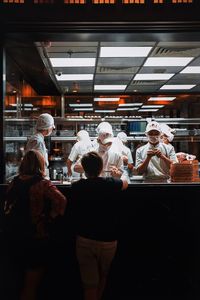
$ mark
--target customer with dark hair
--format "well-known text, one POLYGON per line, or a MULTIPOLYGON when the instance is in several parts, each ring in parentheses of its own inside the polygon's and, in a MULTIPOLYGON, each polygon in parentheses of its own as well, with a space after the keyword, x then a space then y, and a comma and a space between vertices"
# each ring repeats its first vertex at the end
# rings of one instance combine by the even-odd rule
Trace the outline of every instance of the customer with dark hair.
POLYGON ((21 163, 19 170, 19 175, 15 177, 9 186, 7 191, 4 212, 4 225, 5 241, 7 241, 8 249, 11 258, 19 263, 24 267, 25 271, 24 285, 20 300, 33 300, 37 299, 37 291, 47 265, 53 250, 53 246, 50 240, 51 232, 50 228, 52 229, 56 218, 63 215, 66 207, 66 199, 51 182, 50 180, 45 179, 45 162, 44 158, 40 152, 35 150, 30 150, 25 155, 21 163))
MULTIPOLYGON (((79 263, 82 282, 84 290, 85 300, 94 300, 101 299, 109 269, 117 248, 117 232, 119 208, 118 198, 114 197, 115 193, 120 193, 120 191, 126 189, 128 185, 127 181, 121 177, 121 179, 112 177, 106 178, 100 177, 103 166, 103 161, 97 152, 89 152, 82 157, 81 163, 87 179, 80 179, 79 181, 72 184, 72 209, 76 232, 77 237, 76 242, 76 248, 77 258, 79 263)), ((119 177, 122 175, 119 172, 119 177)))

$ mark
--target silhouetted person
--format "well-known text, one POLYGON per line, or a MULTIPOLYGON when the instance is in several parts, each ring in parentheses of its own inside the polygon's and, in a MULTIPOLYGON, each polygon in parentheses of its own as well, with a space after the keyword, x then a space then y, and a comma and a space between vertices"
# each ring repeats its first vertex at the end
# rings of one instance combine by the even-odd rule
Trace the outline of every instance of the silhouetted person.
MULTIPOLYGON (((100 177, 103 167, 103 161, 99 154, 95 152, 89 152, 82 157, 81 163, 87 179, 82 179, 72 184, 72 208, 77 238, 76 243, 76 253, 80 268, 81 277, 84 291, 85 300, 94 300, 101 299, 109 269, 117 248, 117 230, 119 210, 119 195, 116 199, 114 195, 127 188, 128 184, 126 180, 121 177, 121 179, 112 177, 106 178, 100 177)), ((113 172, 112 176, 121 176, 121 173, 116 168, 113 172)))

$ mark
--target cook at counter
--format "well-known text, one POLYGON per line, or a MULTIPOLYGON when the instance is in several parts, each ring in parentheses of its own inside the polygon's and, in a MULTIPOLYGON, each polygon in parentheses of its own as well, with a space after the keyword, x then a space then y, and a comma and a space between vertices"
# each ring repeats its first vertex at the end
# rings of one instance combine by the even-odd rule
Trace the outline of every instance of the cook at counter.
MULTIPOLYGON (((102 178, 103 177, 121 177, 121 176, 124 172, 123 165, 123 161, 119 152, 116 148, 117 147, 112 147, 113 141, 114 140, 113 136, 112 127, 110 127, 106 125, 102 127, 100 131, 98 133, 97 141, 97 145, 95 150, 101 157, 103 161, 103 169, 101 173, 102 178)), ((80 161, 75 164, 74 169, 77 172, 83 173, 84 171, 82 167, 81 162, 80 161)))
POLYGON ((136 154, 136 167, 138 174, 143 175, 145 182, 167 182, 170 178, 170 166, 172 162, 178 162, 175 153, 174 148, 162 142, 160 138, 162 131, 159 124, 155 121, 150 121, 147 125, 145 133, 148 139, 148 143, 141 147, 137 149, 136 154))
POLYGON ((75 162, 81 159, 83 155, 93 150, 94 150, 93 146, 88 133, 86 130, 80 130, 77 134, 77 141, 72 148, 67 160, 67 165, 68 171, 67 175, 70 176, 72 176, 72 165, 76 163, 75 162))
POLYGON ((49 114, 47 113, 43 113, 38 117, 36 125, 36 133, 32 136, 30 138, 26 146, 25 151, 27 152, 31 150, 36 150, 40 152, 44 158, 45 160, 45 167, 46 169, 49 165, 48 156, 48 151, 45 144, 44 137, 51 135, 52 132, 55 128, 54 121, 53 117, 49 114))

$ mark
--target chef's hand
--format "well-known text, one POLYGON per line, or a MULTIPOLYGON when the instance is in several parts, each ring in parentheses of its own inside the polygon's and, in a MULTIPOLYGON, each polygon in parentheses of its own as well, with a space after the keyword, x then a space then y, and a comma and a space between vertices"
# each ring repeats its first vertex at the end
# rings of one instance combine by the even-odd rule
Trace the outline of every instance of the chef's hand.
POLYGON ((128 163, 128 157, 125 155, 123 155, 122 158, 124 165, 127 165, 128 163))
POLYGON ((118 168, 113 166, 111 169, 111 176, 114 177, 120 178, 122 174, 122 171, 118 169, 118 168))
POLYGON ((161 150, 157 149, 155 152, 155 155, 160 158, 163 158, 163 152, 162 154, 161 150))
POLYGON ((68 170, 67 175, 69 177, 73 176, 72 175, 72 171, 70 170, 68 170))
POLYGON ((155 151, 153 150, 148 150, 147 153, 147 157, 151 158, 152 157, 155 155, 155 151))

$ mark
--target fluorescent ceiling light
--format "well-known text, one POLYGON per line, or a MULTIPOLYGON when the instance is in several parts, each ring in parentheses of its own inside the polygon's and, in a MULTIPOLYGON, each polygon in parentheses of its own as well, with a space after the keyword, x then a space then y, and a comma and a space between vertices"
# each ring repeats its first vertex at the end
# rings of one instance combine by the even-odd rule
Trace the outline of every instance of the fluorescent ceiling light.
POLYGON ((136 107, 132 108, 125 107, 127 108, 117 108, 117 111, 136 111, 140 108, 136 107))
POLYGON ((24 105, 22 106, 29 107, 33 107, 33 104, 25 103, 21 105, 24 105))
POLYGON ((125 90, 126 86, 127 85, 94 85, 94 89, 97 90, 125 90))
POLYGON ((162 108, 165 106, 163 105, 144 105, 140 108, 144 109, 142 108, 162 108))
POLYGON ((126 103, 122 104, 119 104, 119 107, 131 107, 140 106, 144 103, 126 103))
POLYGON ((59 81, 71 81, 86 80, 93 80, 93 76, 95 75, 92 74, 63 74, 60 76, 56 75, 56 79, 59 81))
POLYGON ((136 74, 136 75, 133 80, 167 80, 171 78, 171 77, 175 75, 172 73, 151 73, 147 74, 136 74))
POLYGON ((168 85, 164 85, 159 89, 164 90, 187 90, 191 89, 197 85, 186 85, 182 84, 176 85, 170 85, 166 84, 168 85))
POLYGON ((146 57, 149 53, 152 48, 153 47, 101 47, 100 50, 100 57, 146 57))
POLYGON ((114 98, 94 98, 94 101, 98 101, 99 102, 104 101, 102 102, 108 101, 113 102, 111 101, 116 102, 120 100, 120 98, 118 97, 114 98))
POLYGON ((83 103, 79 104, 69 104, 70 107, 92 107, 92 104, 88 104, 83 103))
POLYGON ((147 100, 150 101, 172 101, 177 98, 175 97, 151 97, 147 100))
POLYGON ((198 66, 190 66, 192 67, 187 67, 180 72, 181 73, 188 73, 199 74, 200 72, 200 67, 198 66))
POLYGON ((74 111, 93 111, 93 108, 74 108, 74 111))
POLYGON ((105 112, 110 113, 114 113, 116 111, 114 110, 95 110, 96 113, 104 113, 105 112))
POLYGON ((145 66, 185 66, 195 57, 151 57, 147 59, 144 65, 145 66))
POLYGON ((15 112, 16 114, 17 110, 4 110, 4 112, 9 113, 14 113, 15 112))
POLYGON ((150 112, 153 111, 151 112, 158 111, 158 109, 139 109, 138 112, 150 112))
POLYGON ((90 67, 95 66, 95 63, 96 59, 94 58, 50 58, 50 61, 53 67, 90 67))
POLYGON ((33 107, 33 104, 27 103, 21 103, 17 105, 16 103, 14 104, 9 104, 14 107, 20 106, 19 107, 21 106, 28 107, 33 107))

